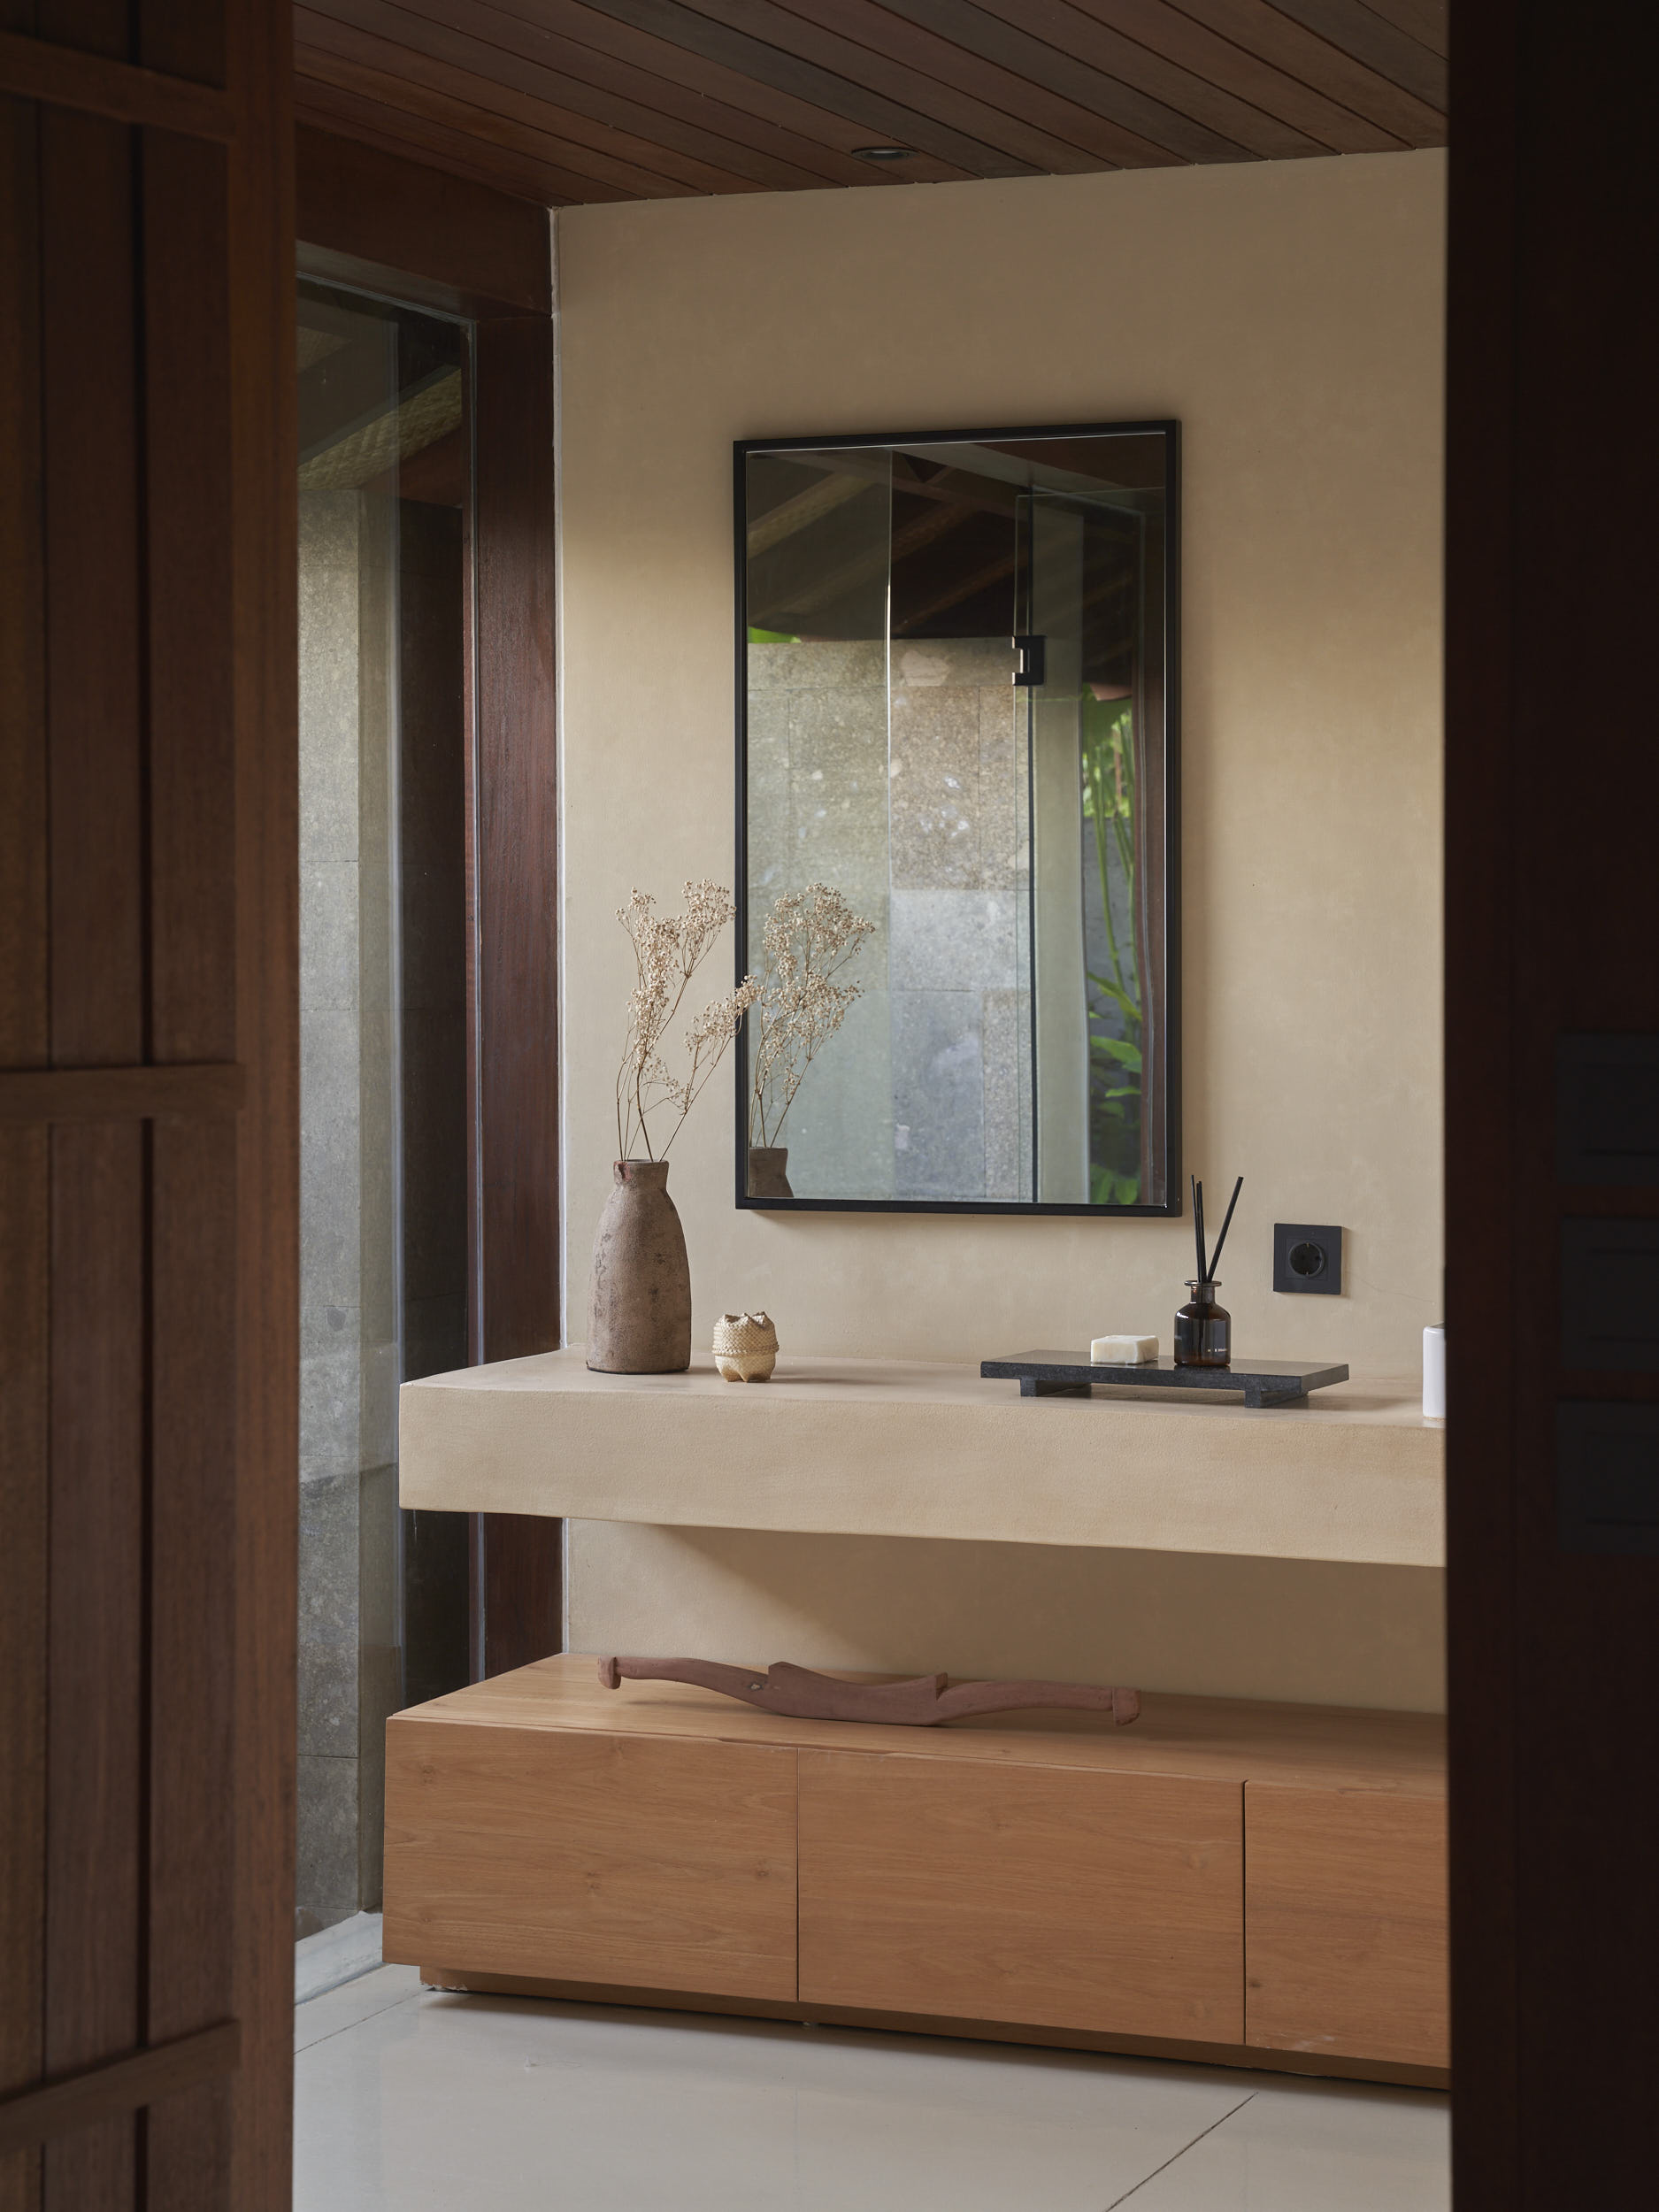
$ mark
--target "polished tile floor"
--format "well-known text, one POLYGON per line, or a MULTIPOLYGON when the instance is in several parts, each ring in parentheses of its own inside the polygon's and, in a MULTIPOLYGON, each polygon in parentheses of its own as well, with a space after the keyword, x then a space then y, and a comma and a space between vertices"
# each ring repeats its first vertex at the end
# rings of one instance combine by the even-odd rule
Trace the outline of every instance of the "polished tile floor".
POLYGON ((296 2008, 296 2212, 1440 2212, 1449 2204, 1447 2100, 1437 2094, 1196 2067, 834 2030, 422 1992, 415 1969, 383 1967, 296 2008))

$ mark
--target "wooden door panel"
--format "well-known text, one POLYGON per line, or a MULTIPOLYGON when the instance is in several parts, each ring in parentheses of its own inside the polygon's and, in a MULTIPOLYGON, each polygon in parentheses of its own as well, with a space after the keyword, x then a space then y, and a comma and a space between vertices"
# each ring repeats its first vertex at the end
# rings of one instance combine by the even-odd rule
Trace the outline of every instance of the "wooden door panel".
POLYGON ((384 1944, 388 1960, 480 1971, 787 2001, 795 1995, 795 1755, 793 1749, 612 1736, 588 1732, 485 1730, 396 1718, 388 1724, 384 1944))
POLYGON ((1246 1786, 1246 2040, 1259 2047, 1443 2067, 1448 2063, 1447 1824, 1444 1801, 1367 1791, 1308 1790, 1251 1782, 1246 1786))
POLYGON ((1242 2040, 1242 1793, 1236 1783, 897 1756, 800 1753, 800 1993, 803 2001, 1213 2042, 1242 2040))

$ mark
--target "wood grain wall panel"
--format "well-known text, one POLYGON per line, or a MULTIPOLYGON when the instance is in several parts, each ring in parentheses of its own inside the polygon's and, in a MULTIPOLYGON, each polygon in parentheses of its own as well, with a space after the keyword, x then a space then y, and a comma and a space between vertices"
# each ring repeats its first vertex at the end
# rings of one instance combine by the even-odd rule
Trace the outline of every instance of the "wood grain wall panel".
POLYGON ((493 1970, 787 2001, 795 1995, 795 1752, 709 1741, 693 1744, 541 1730, 467 1730, 405 1717, 388 1724, 384 1952, 388 1959, 439 1969, 450 1961, 493 1970))
POLYGON ((1243 2040, 1243 1793, 1238 1783, 803 1750, 800 1755, 800 1994, 802 2001, 1216 2042, 1243 2040))
MULTIPOLYGON (((7 1781, 0 1797, 0 2095, 18 2093, 42 2072, 47 1717, 50 1140, 45 1127, 0 1127, 0 1519, 6 1530, 6 1592, 0 1611, 0 1752, 7 1781)), ((21 102, 0 98, 0 201, 15 211, 12 223, 0 222, 0 1067, 41 1066, 49 1056, 47 777, 44 718, 42 534, 39 375, 38 155, 36 114, 21 102)), ((0 2212, 35 2212, 39 2203, 40 2152, 29 2147, 0 2159, 0 2212)))
POLYGON ((353 61, 306 50, 303 73, 307 111, 349 117, 373 115, 388 126, 396 118, 396 135, 410 146, 465 161, 480 178, 550 202, 588 201, 597 203, 640 196, 635 190, 579 173, 555 156, 552 139, 478 110, 457 99, 425 93, 420 88, 353 61))
MULTIPOLYGON (((934 43, 949 54, 955 41, 987 69, 987 92, 1010 105, 1043 92, 1090 119, 1101 119, 1133 134, 1135 144, 1190 163, 1246 157, 1241 144, 1198 123, 1188 112, 1150 95, 1123 73, 1108 74, 1094 67, 1072 37, 1064 51, 1031 33, 1025 21, 1011 22, 978 5, 963 8, 956 0, 883 0, 882 12, 901 25, 924 26, 943 35, 934 43)), ((821 5, 830 19, 841 23, 846 0, 791 0, 794 5, 821 5)), ((1110 159, 1110 139, 1092 135, 1084 141, 1110 159)), ((929 73, 941 78, 946 72, 935 66, 929 73)))
POLYGON ((1064 0, 977 0, 983 12, 1039 39, 1059 58, 1072 54, 1099 73, 1106 73, 1208 130, 1217 142, 1260 157, 1293 158, 1330 150, 1325 144, 1129 36, 1064 0))
POLYGON ((1449 2063, 1447 1911, 1447 1822, 1445 1801, 1371 1791, 1304 1790, 1251 1781, 1245 1787, 1246 2040, 1255 2047, 1371 2057, 1404 2064, 1444 2067, 1449 2063))
MULTIPOLYGON (((699 150, 667 143, 661 134, 685 138, 666 117, 652 125, 661 143, 638 136, 626 110, 628 127, 619 127, 612 112, 621 104, 547 69, 428 26, 419 46, 407 42, 408 14, 380 0, 336 0, 336 13, 349 8, 352 22, 341 23, 308 8, 296 9, 296 65, 309 74, 308 58, 315 52, 359 59, 429 93, 448 91, 480 111, 490 111, 550 139, 557 157, 574 170, 647 196, 673 196, 679 192, 722 193, 764 188, 764 180, 751 175, 755 157, 729 144, 744 166, 720 166, 721 142, 704 135, 699 150)), ((803 181, 803 172, 791 171, 790 181, 803 181)))
POLYGON ((1116 119, 991 66, 964 42, 941 41, 888 11, 875 47, 772 0, 701 0, 694 12, 672 0, 637 0, 662 12, 667 35, 699 43, 722 27, 732 35, 764 41, 764 52, 803 72, 798 89, 816 86, 818 93, 900 144, 918 144, 979 176, 1052 173, 1057 150, 1073 167, 1156 165, 1167 152, 1157 142, 1116 119), (926 108, 917 103, 919 86, 926 88, 926 108))
POLYGON ((1366 0, 1371 9, 1436 55, 1445 58, 1449 54, 1449 0, 1366 0))
POLYGON ((305 111, 381 144, 417 146, 427 158, 525 190, 528 132, 562 145, 541 186, 557 204, 602 196, 923 181, 1379 150, 1445 142, 1445 11, 1440 0, 306 0, 297 17, 305 111), (893 166, 856 158, 872 143, 909 150, 893 166), (339 36, 349 27, 375 46, 339 36))
MULTIPOLYGON (((655 144, 660 156, 676 152, 774 189, 811 188, 830 182, 863 182, 869 167, 749 112, 712 92, 661 76, 549 27, 563 18, 557 5, 534 23, 480 3, 467 6, 469 32, 459 32, 436 14, 382 0, 330 0, 328 18, 374 33, 436 65, 457 67, 561 104, 596 123, 611 125, 655 144)), ((304 42, 311 21, 325 19, 309 7, 296 11, 296 35, 304 42)), ((588 14, 591 29, 628 31, 588 14)), ((733 79, 722 90, 748 93, 747 81, 733 79)), ((810 111, 818 126, 826 119, 810 111)))
POLYGON ((1287 72, 1221 35, 1168 0, 1067 0, 1078 12, 1227 91, 1240 101, 1295 129, 1326 150, 1340 153, 1398 150, 1405 142, 1287 72))
POLYGON ((1446 111, 1448 94, 1448 73, 1443 49, 1436 53, 1364 0, 1273 0, 1274 7, 1395 84, 1439 113, 1446 111))
MULTIPOLYGON (((649 114, 662 111, 694 120, 706 115, 709 127, 737 136, 795 161, 826 181, 863 185, 895 180, 878 165, 855 159, 848 150, 867 142, 868 133, 860 123, 672 42, 582 0, 538 0, 536 20, 529 23, 484 0, 411 0, 410 12, 432 20, 463 23, 493 45, 614 89, 639 102, 649 114)), ((904 175, 930 181, 967 173, 954 165, 925 157, 904 166, 904 175)))
MULTIPOLYGON (((800 49, 817 54, 831 50, 803 25, 765 0, 711 0, 708 10, 693 10, 674 0, 607 0, 603 11, 685 50, 860 124, 874 141, 916 146, 954 165, 964 175, 1016 175, 1037 173, 1033 165, 909 104, 923 88, 908 73, 867 68, 865 73, 902 88, 898 97, 881 92, 844 73, 856 57, 850 47, 835 54, 839 66, 826 67, 800 49)), ((932 86, 925 93, 932 105, 932 86)))
POLYGON ((1186 12, 1227 39, 1388 131, 1407 146, 1437 145, 1446 143, 1446 115, 1357 59, 1342 46, 1312 32, 1264 0, 1181 0, 1186 12))
POLYGON ((479 142, 545 165, 549 175, 569 179, 572 191, 595 197, 678 197, 687 188, 669 175, 647 169, 624 157, 617 145, 590 144, 572 140, 567 112, 545 103, 531 101, 471 73, 423 63, 421 58, 325 23, 296 49, 296 66, 302 75, 380 102, 404 115, 462 133, 479 142))
POLYGON ((1084 173, 1104 166, 1141 165, 1160 157, 1152 142, 1118 127, 1111 113, 1103 118, 1064 94, 1009 74, 987 62, 983 54, 935 35, 925 11, 913 20, 871 0, 837 0, 833 36, 825 36, 821 13, 809 4, 789 9, 804 19, 796 35, 809 53, 831 54, 851 75, 880 89, 913 88, 913 73, 926 73, 937 106, 941 89, 955 99, 937 110, 966 129, 979 131, 1046 173, 1084 173))
POLYGON ((488 188, 465 184, 404 157, 370 150, 326 131, 302 127, 296 133, 297 231, 306 246, 387 280, 401 273, 420 298, 431 288, 436 303, 458 312, 548 314, 552 304, 549 220, 542 206, 488 188))

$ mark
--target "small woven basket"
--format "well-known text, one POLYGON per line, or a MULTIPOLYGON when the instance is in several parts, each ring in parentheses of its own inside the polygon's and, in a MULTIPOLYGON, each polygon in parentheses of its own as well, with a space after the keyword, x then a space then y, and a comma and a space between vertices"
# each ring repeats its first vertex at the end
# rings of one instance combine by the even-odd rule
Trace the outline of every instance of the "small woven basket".
POLYGON ((728 1381, 751 1382, 770 1379, 779 1354, 776 1327, 765 1312, 721 1315, 713 1331, 712 1352, 720 1375, 728 1381))

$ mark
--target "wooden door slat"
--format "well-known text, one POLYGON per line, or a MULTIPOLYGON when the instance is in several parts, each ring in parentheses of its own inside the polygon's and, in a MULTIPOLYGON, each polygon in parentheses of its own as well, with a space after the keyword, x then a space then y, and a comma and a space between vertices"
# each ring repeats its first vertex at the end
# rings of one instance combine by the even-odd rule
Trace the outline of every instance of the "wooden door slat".
POLYGON ((243 1106, 246 1071, 234 1062, 198 1064, 153 1064, 119 1067, 0 1068, 0 1124, 215 1117, 234 1114, 243 1106))
POLYGON ((58 2139, 112 2115, 131 2112, 170 2098, 238 2066, 241 2055, 241 2024, 226 2020, 165 2043, 142 2047, 100 2065, 0 2100, 0 2159, 30 2146, 58 2139))
MULTIPOLYGON (((141 2042, 144 1782, 145 1270, 146 1146, 141 1127, 84 1125, 51 1134, 51 1396, 45 2065, 51 2073, 95 2063, 141 2042)), ((51 1051, 58 1064, 136 1061, 145 1050, 142 681, 134 211, 132 134, 119 124, 49 107, 41 116, 43 431, 50 825, 51 1051)), ((134 2125, 115 2118, 49 2147, 43 2161, 47 2203, 119 2200, 135 2186, 134 2125)))
MULTIPOLYGON (((50 1390, 50 1138, 44 1127, 0 1130, 0 1522, 6 1531, 6 1594, 0 1609, 0 1739, 5 1745, 5 1786, 0 1789, 0 2093, 35 2081, 43 2070, 50 1390)), ((49 1050, 48 810, 43 642, 43 563, 40 396, 40 296, 37 114, 21 101, 0 101, 0 203, 14 218, 0 223, 0 717, 9 735, 0 749, 0 1064, 44 1061, 49 1050)), ((18 2212, 40 2204, 39 2154, 19 2154, 0 2171, 0 2208, 18 2212)))
MULTIPOLYGON (((230 656, 201 651, 202 634, 227 637, 232 628, 233 524, 227 162, 221 149, 152 133, 142 145, 147 567, 173 587, 147 599, 150 717, 148 818, 150 1025, 154 1048, 164 1055, 233 1061, 236 1049, 234 712, 230 656)), ((235 1433, 236 1308, 222 1289, 235 1275, 236 1118, 157 1121, 150 1130, 149 1749, 146 2039, 160 2044, 234 2013, 236 1996, 230 1947, 213 1936, 236 1916, 234 1807, 224 1786, 234 1753, 234 1680, 223 1657, 234 1640, 235 1433)), ((200 2078, 150 2115, 142 2147, 151 2201, 192 2207, 225 2202, 229 2190, 229 2084, 200 2078)), ((211 0, 169 0, 174 34, 209 35, 219 19, 211 0)))
POLYGON ((186 79, 36 37, 0 30, 0 78, 12 96, 118 123, 163 129, 212 141, 229 142, 236 132, 233 110, 221 92, 186 79))

